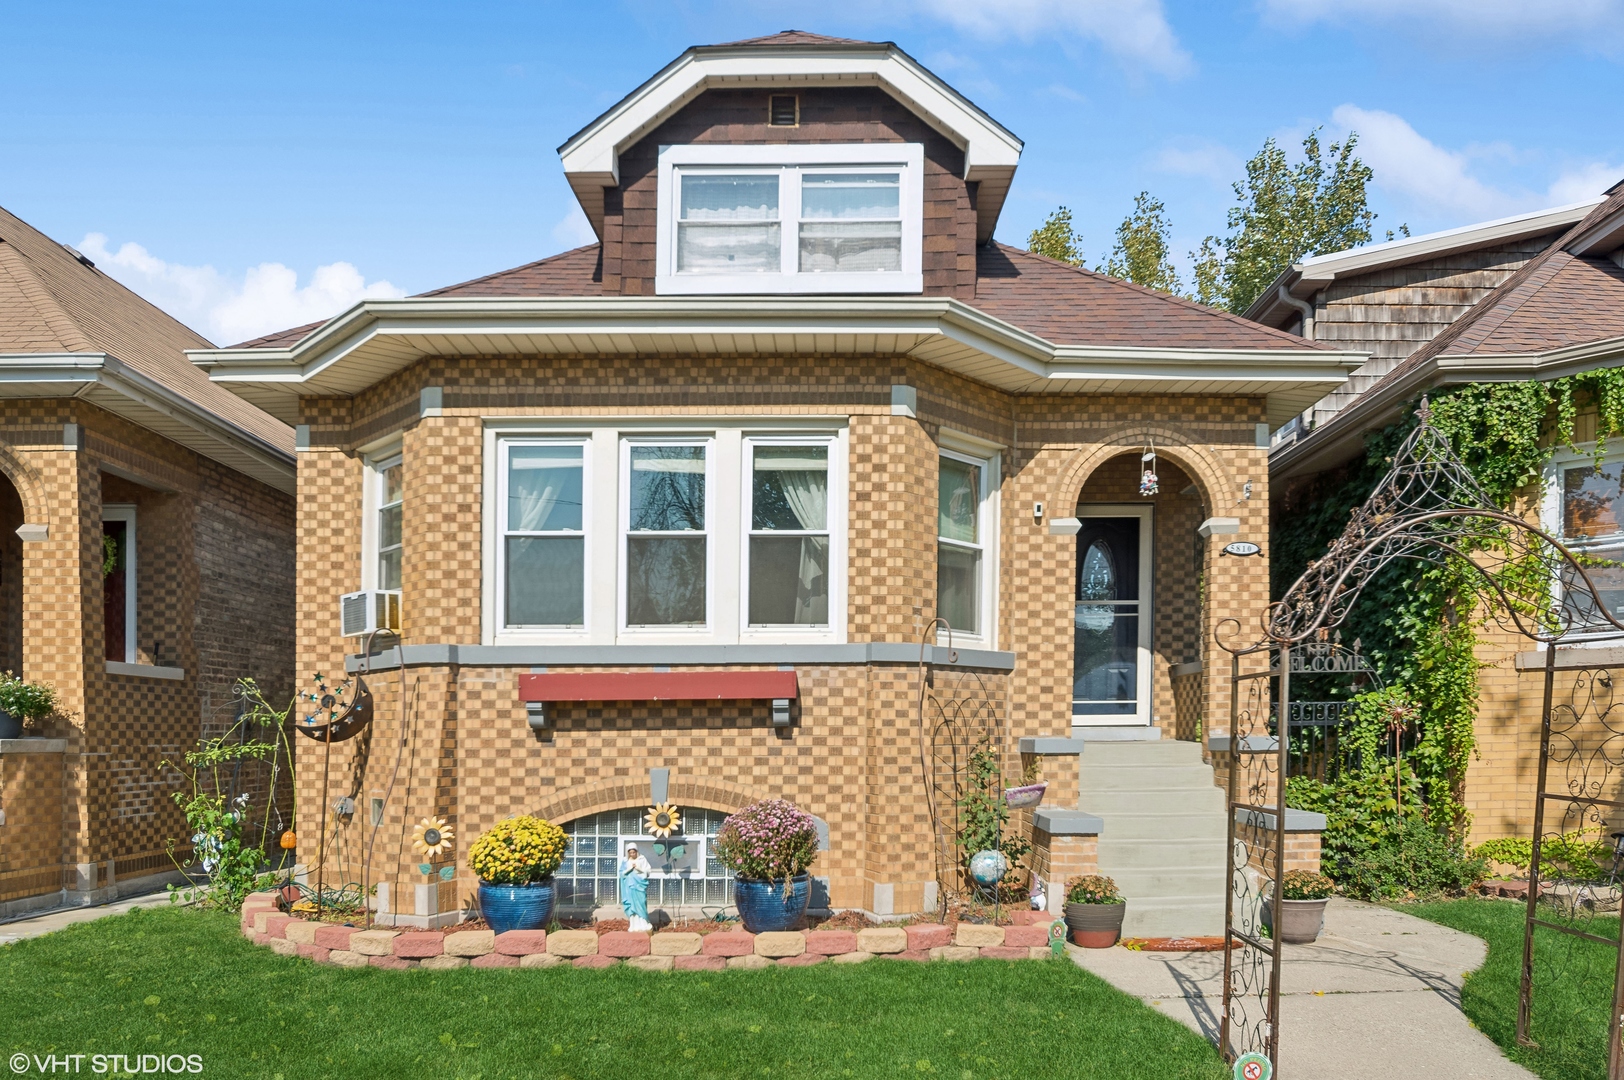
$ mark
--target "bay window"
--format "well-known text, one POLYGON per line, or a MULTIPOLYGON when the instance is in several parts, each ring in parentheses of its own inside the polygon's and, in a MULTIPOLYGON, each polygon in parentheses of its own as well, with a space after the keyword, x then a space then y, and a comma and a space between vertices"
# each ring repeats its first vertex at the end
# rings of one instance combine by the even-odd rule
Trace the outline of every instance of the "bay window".
POLYGON ((376 572, 376 588, 383 590, 399 590, 401 586, 403 471, 401 458, 397 455, 391 459, 378 463, 373 470, 377 506, 376 537, 377 549, 376 572))
POLYGON ((829 568, 828 445, 789 445, 751 442, 751 516, 748 546, 748 623, 752 626, 827 626, 829 622, 829 568))
POLYGON ((664 294, 723 293, 914 293, 922 291, 923 152, 920 144, 707 145, 664 146, 660 151, 656 292, 664 294))
POLYGON ((996 505, 999 471, 997 456, 981 457, 985 451, 966 444, 960 448, 940 450, 937 491, 937 615, 952 629, 955 640, 972 639, 973 643, 989 646, 993 643, 997 588, 997 514, 996 505))
POLYGON ((503 444, 501 597, 505 627, 579 627, 585 624, 586 551, 584 526, 585 456, 580 442, 511 442, 503 444))
POLYGON ((707 624, 708 549, 707 520, 706 445, 628 445, 628 514, 625 535, 625 626, 630 627, 701 627, 707 624))

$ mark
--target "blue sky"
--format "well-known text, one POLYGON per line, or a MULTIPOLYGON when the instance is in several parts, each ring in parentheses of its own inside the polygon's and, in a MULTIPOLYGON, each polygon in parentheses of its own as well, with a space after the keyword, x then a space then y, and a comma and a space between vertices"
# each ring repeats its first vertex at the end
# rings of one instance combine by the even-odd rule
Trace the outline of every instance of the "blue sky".
POLYGON ((1027 147, 997 236, 1018 245, 1056 204, 1071 206, 1091 265, 1106 255, 1114 228, 1143 188, 1166 202, 1181 255, 1219 230, 1243 163, 1271 134, 1292 147, 1315 125, 1334 138, 1356 128, 1376 177, 1377 228, 1441 229, 1578 199, 1624 176, 1624 0, 1262 0, 1233 4, 1134 0, 829 0, 815 5, 756 2, 389 4, 20 4, 0 0, 7 49, 0 75, 0 204, 61 241, 85 248, 101 266, 221 344, 335 313, 361 296, 417 292, 539 258, 591 239, 558 168, 557 145, 688 46, 795 29, 898 43, 1022 137, 1027 147))

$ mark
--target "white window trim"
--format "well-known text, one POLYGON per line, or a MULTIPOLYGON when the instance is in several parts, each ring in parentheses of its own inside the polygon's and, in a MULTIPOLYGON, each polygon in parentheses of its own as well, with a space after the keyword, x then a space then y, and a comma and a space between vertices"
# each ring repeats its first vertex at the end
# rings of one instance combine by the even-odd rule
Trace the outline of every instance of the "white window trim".
POLYGON ((618 563, 617 604, 618 631, 621 638, 628 641, 709 639, 713 636, 718 613, 719 564, 721 560, 717 474, 729 440, 719 436, 642 434, 622 434, 620 442, 618 517, 616 536, 616 551, 618 563), (630 529, 631 453, 633 448, 649 446, 699 446, 704 448, 705 480, 704 530, 659 535, 683 536, 702 535, 706 542, 706 618, 703 626, 633 626, 628 623, 629 592, 627 576, 630 529))
MULTIPOLYGON (((1152 720, 1154 587, 1153 560, 1154 506, 1141 504, 1084 504, 1077 507, 1076 515, 1079 519, 1136 517, 1140 519, 1139 554, 1139 607, 1137 689, 1137 711, 1133 714, 1112 714, 1093 716, 1071 715, 1071 724, 1073 728, 1149 725, 1152 720)), ((1071 591, 1074 612, 1076 586, 1073 580, 1071 591)), ((1076 670, 1073 658, 1073 678, 1076 670)))
MULTIPOLYGON (((955 628, 951 633, 951 642, 956 645, 989 649, 997 648, 1001 568, 1000 549, 1001 525, 1000 500, 1001 478, 1001 454, 991 443, 945 431, 938 435, 938 455, 980 467, 982 489, 979 506, 978 534, 981 538, 982 564, 980 591, 981 627, 974 633, 955 628)), ((946 630, 938 628, 938 644, 948 644, 950 636, 946 630)), ((938 531, 936 545, 938 549, 943 540, 938 531)))
POLYGON ((740 559, 738 623, 740 641, 749 643, 808 642, 844 641, 847 616, 847 478, 843 433, 797 435, 786 432, 746 433, 740 470, 740 559), (753 531, 753 477, 755 448, 762 446, 814 446, 826 446, 828 454, 827 529, 829 540, 829 624, 824 626, 752 626, 749 621, 749 544, 753 531))
MULTIPOLYGON (((1569 544, 1566 536, 1563 509, 1564 483, 1563 473, 1568 469, 1595 464, 1594 442, 1580 445, 1577 451, 1565 444, 1554 451, 1543 469, 1540 511, 1540 527, 1578 555, 1596 544, 1592 543, 1569 544)), ((1609 627, 1595 632, 1565 635, 1561 647, 1618 647, 1619 631, 1609 627)), ((1624 449, 1603 455, 1602 466, 1624 464, 1624 449)), ((1563 596, 1563 584, 1559 576, 1552 583, 1552 600, 1559 603, 1563 596)), ((1538 642, 1535 651, 1543 651, 1548 643, 1538 642)))
POLYGON ((559 643, 582 644, 590 641, 594 617, 591 600, 594 565, 592 534, 594 492, 592 488, 594 447, 590 435, 507 436, 494 443, 497 457, 491 513, 495 535, 494 551, 487 563, 494 578, 492 616, 501 633, 544 639, 559 643), (506 625, 506 555, 509 455, 512 447, 537 445, 579 446, 582 450, 583 587, 586 592, 583 605, 583 626, 523 627, 509 629, 506 625))
POLYGON ((379 531, 377 517, 381 504, 382 473, 387 466, 402 460, 402 445, 397 440, 363 457, 364 478, 362 503, 360 589, 371 590, 378 588, 379 531))
POLYGON ((656 295, 731 294, 916 294, 922 292, 924 146, 917 143, 867 143, 863 144, 689 144, 660 146, 657 174, 656 295), (774 170, 780 173, 781 273, 739 274, 676 274, 677 171, 688 166, 718 170, 734 167, 748 171, 774 170), (845 166, 863 169, 886 167, 901 170, 902 251, 900 272, 799 273, 795 270, 799 241, 800 196, 799 171, 804 168, 828 169, 845 166))
POLYGON ((103 504, 101 520, 122 522, 126 525, 125 576, 125 655, 123 664, 138 664, 137 627, 138 596, 137 591, 137 507, 133 504, 103 504))
POLYGON ((848 567, 847 516, 849 455, 848 420, 845 416, 638 418, 610 417, 536 418, 488 418, 485 423, 481 524, 481 642, 486 645, 829 644, 846 644, 849 616, 846 610, 848 567), (744 502, 735 493, 742 490, 743 438, 830 439, 831 625, 807 629, 745 626, 744 502), (584 492, 588 590, 585 628, 559 631, 503 628, 498 573, 501 557, 501 444, 506 439, 584 441, 592 491, 584 492), (624 510, 627 488, 622 467, 625 440, 675 441, 712 438, 715 451, 706 457, 710 580, 706 589, 711 622, 707 628, 621 628, 624 608, 624 510), (719 572, 724 567, 737 567, 737 573, 719 572))

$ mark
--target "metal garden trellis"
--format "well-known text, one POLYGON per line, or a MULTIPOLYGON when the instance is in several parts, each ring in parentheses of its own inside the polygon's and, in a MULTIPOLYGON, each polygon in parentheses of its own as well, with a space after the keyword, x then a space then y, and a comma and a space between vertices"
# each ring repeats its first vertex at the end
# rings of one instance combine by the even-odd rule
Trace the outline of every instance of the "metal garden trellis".
MULTIPOLYGON (((1400 559, 1464 568, 1474 604, 1497 624, 1545 647, 1547 660, 1540 766, 1526 928, 1519 1038, 1527 1038, 1532 1007, 1534 930, 1537 925, 1565 934, 1585 934, 1574 927, 1537 918, 1544 805, 1561 798, 1596 822, 1606 809, 1624 809, 1624 803, 1603 798, 1604 783, 1583 767, 1566 792, 1546 792, 1547 764, 1552 754, 1553 690, 1557 643, 1581 634, 1588 639, 1624 635, 1624 625, 1604 605, 1586 568, 1558 539, 1494 504, 1433 423, 1425 398, 1417 413, 1419 423, 1392 459, 1391 468, 1337 539, 1269 610, 1256 640, 1238 641, 1243 629, 1236 618, 1220 621, 1214 639, 1231 657, 1229 804, 1230 880, 1226 904, 1225 978, 1220 1045, 1228 1061, 1250 1051, 1278 1057, 1281 948, 1275 932, 1262 933, 1261 909, 1265 900, 1278 912, 1282 899, 1286 815, 1283 807, 1289 739, 1269 732, 1270 715, 1289 716, 1291 675, 1302 671, 1301 652, 1323 646, 1329 634, 1345 621, 1363 590, 1385 567, 1400 559), (1252 847, 1237 829, 1242 822, 1263 840, 1254 868, 1252 847), (1277 683, 1277 701, 1270 701, 1270 681, 1277 683)), ((1623 952, 1615 966, 1608 1078, 1622 1080, 1620 1045, 1623 952)), ((1604 763, 1609 780, 1624 759, 1624 723, 1586 758, 1604 763)))

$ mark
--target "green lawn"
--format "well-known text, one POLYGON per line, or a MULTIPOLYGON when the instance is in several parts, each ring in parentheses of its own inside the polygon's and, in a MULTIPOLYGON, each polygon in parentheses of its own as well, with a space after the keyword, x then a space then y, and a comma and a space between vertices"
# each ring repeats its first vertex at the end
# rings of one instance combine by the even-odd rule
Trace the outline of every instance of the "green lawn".
POLYGON ((1212 1047, 1191 1032, 1067 962, 914 963, 876 960, 862 965, 713 973, 653 973, 634 970, 512 969, 396 972, 334 968, 280 957, 241 939, 230 915, 157 908, 108 918, 0 948, 0 1049, 12 1053, 200 1054, 205 1076, 281 1078, 476 1077, 664 1078, 937 1076, 961 1080, 1084 1077, 1094 1080, 1218 1080, 1226 1075, 1212 1047))
MULTIPOLYGON (((1525 913, 1523 905, 1501 900, 1468 899, 1434 903, 1401 905, 1399 910, 1478 936, 1490 945, 1486 964, 1464 980, 1463 1007, 1468 1018, 1518 1062, 1548 1080, 1606 1080, 1607 1035, 1616 951, 1608 946, 1544 929, 1536 928, 1534 1005, 1532 1034, 1539 1048, 1518 1047, 1515 1038, 1525 913)), ((1618 938, 1618 918, 1598 917, 1582 921, 1581 928, 1593 934, 1618 938)), ((1556 920, 1542 910, 1542 919, 1556 920)))

